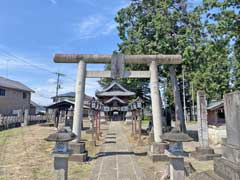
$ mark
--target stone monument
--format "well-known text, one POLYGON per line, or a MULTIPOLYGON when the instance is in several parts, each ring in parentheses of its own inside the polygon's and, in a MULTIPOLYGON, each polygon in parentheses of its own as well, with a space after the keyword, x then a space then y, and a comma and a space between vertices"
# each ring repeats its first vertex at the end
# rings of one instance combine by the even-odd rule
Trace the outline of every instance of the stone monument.
POLYGON ((214 172, 219 176, 226 180, 239 180, 240 178, 240 91, 235 92, 224 95, 224 107, 226 122, 227 138, 223 145, 222 146, 222 151, 223 153, 221 158, 218 158, 214 160, 214 172))
POLYGON ((197 113, 198 127, 198 131, 199 147, 196 147, 196 151, 192 152, 191 155, 193 157, 199 160, 211 160, 215 157, 219 157, 220 155, 214 153, 214 149, 213 149, 209 147, 208 136, 208 129, 207 114, 206 99, 204 91, 197 91, 197 113))

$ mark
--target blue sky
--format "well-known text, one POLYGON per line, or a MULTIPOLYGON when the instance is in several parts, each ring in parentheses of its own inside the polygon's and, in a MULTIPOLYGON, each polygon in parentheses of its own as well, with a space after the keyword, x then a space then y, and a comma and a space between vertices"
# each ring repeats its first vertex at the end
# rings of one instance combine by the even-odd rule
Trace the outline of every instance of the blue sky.
MULTIPOLYGON (((76 65, 72 64, 54 64, 53 59, 54 53, 69 53, 110 54, 117 49, 117 43, 120 41, 117 35, 116 24, 113 19, 119 9, 128 5, 130 0, 23 0, 1 0, 0 7, 0 75, 11 79, 21 81, 37 92, 32 95, 33 100, 38 103, 44 105, 51 103, 50 97, 55 95, 56 75, 50 72, 58 72, 64 73, 68 76, 61 78, 62 86, 60 93, 74 91, 75 87, 74 79, 76 79, 76 65), (31 65, 23 62, 28 61, 31 65), (34 66, 42 67, 39 69, 34 66)), ((86 94, 94 95, 95 91, 100 88, 96 79, 88 79, 86 86, 86 94)), ((103 65, 88 65, 88 69, 103 69, 103 65)))

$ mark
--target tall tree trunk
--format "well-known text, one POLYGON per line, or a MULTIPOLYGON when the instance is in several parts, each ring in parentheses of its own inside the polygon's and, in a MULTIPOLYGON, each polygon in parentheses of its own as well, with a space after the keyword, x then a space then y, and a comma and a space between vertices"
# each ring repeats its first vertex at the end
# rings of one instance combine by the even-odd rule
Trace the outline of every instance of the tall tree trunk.
POLYGON ((180 97, 179 87, 178 86, 176 74, 175 69, 173 66, 169 66, 169 69, 171 81, 173 89, 174 100, 175 104, 175 113, 176 123, 176 127, 183 132, 186 132, 186 127, 184 118, 183 109, 180 97))

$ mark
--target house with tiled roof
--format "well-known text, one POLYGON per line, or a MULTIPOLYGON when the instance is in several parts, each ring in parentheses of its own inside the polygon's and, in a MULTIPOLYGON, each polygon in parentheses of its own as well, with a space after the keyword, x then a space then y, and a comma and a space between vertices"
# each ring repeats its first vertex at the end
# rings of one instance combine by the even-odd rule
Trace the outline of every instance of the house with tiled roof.
POLYGON ((23 110, 27 109, 30 110, 31 97, 31 93, 35 92, 34 91, 22 83, 18 81, 16 81, 2 77, 0 75, 0 114, 5 115, 10 115, 15 114, 15 112, 19 110, 23 110))

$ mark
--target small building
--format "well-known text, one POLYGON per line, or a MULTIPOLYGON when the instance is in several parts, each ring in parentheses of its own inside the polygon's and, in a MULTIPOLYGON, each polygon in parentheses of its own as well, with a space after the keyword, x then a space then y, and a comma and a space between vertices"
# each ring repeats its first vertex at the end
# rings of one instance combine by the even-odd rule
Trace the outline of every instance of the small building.
MULTIPOLYGON (((56 102, 60 102, 65 100, 74 101, 75 101, 75 92, 69 92, 67 93, 61 94, 57 96, 52 97, 54 103, 56 102)), ((92 97, 85 94, 84 101, 84 105, 88 105, 89 103, 90 100, 91 102, 92 97)))
POLYGON ((12 80, 2 77, 0 77, 0 114, 5 115, 11 115, 15 114, 18 110, 23 110, 27 109, 30 110, 31 95, 34 91, 25 85, 20 82, 12 80))
POLYGON ((101 91, 97 91, 96 93, 96 97, 106 106, 109 107, 108 116, 110 119, 115 120, 123 120, 126 114, 128 105, 130 101, 135 95, 135 93, 128 90, 118 83, 118 82, 115 81, 112 83, 106 88, 101 91))
MULTIPOLYGON (((52 97, 54 103, 46 107, 47 111, 50 112, 57 111, 61 112, 66 115, 68 111, 71 106, 74 108, 75 104, 75 92, 69 92, 67 93, 58 95, 56 98, 56 96, 52 97)), ((85 95, 84 100, 84 114, 83 112, 84 117, 86 117, 88 116, 89 102, 91 101, 92 97, 85 95)))
POLYGON ((213 125, 217 125, 224 124, 225 122, 224 106, 224 102, 222 99, 221 101, 217 101, 210 103, 207 107, 207 116, 208 124, 213 125))

